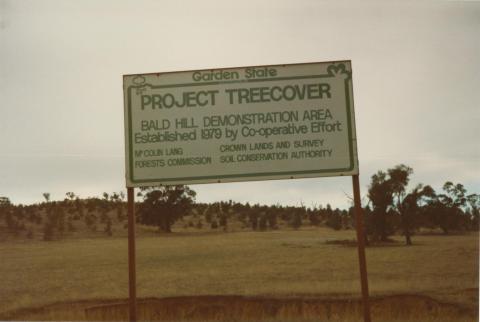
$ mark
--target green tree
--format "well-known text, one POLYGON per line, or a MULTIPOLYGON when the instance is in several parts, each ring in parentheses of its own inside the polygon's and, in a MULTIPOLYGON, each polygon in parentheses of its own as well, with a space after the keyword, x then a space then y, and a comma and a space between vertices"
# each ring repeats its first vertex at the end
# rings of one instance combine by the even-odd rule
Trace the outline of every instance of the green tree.
POLYGON ((369 223, 367 229, 372 237, 376 240, 386 241, 388 236, 393 233, 398 226, 405 237, 406 245, 412 245, 411 237, 417 226, 416 224, 419 220, 421 210, 419 203, 424 202, 426 199, 431 198, 435 195, 433 189, 429 186, 418 185, 411 192, 407 193, 407 187, 413 172, 412 168, 403 164, 400 164, 384 172, 380 171, 372 177, 372 181, 369 187, 368 196, 372 204, 373 209, 368 219, 369 223))
POLYGON ((413 232, 413 223, 412 216, 417 210, 415 206, 417 202, 418 191, 412 192, 409 196, 407 200, 405 200, 406 194, 406 188, 413 173, 413 169, 403 164, 401 164, 387 170, 389 177, 387 186, 391 191, 393 208, 397 211, 401 218, 401 224, 403 233, 406 239, 406 244, 411 246, 411 236, 413 232))
POLYGON ((65 224, 65 213, 61 204, 54 202, 46 204, 46 220, 44 226, 44 233, 43 240, 48 241, 54 240, 63 236, 66 227, 65 224))
POLYGON ((328 206, 327 204, 327 209, 329 209, 330 211, 327 212, 327 216, 326 223, 327 226, 334 229, 335 230, 340 230, 342 227, 342 216, 341 212, 338 208, 332 211, 329 204, 328 206))
POLYGON ((223 208, 225 208, 226 207, 222 207, 222 203, 219 203, 218 206, 218 212, 219 222, 219 226, 223 227, 223 229, 225 232, 228 228, 228 216, 227 214, 228 210, 223 208))
POLYGON ((108 217, 108 213, 110 210, 111 204, 109 200, 109 194, 105 192, 103 194, 103 199, 99 200, 99 207, 98 207, 100 210, 100 220, 102 223, 106 223, 111 219, 108 217))
POLYGON ((67 219, 67 228, 68 232, 75 232, 76 230, 75 226, 73 222, 73 220, 71 217, 67 219))
POLYGON ((112 226, 112 220, 109 218, 108 217, 105 225, 104 232, 107 236, 111 236, 113 235, 112 226))
POLYGON ((93 212, 87 212, 84 219, 86 225, 90 231, 95 232, 97 229, 97 218, 93 212))
POLYGON ((0 208, 4 207, 5 206, 10 206, 11 204, 11 203, 8 197, 0 197, 0 208))
POLYGON ((257 205, 255 205, 249 209, 248 213, 249 221, 251 226, 254 231, 258 229, 259 219, 260 213, 259 206, 257 205))
POLYGON ((266 218, 268 226, 268 228, 272 229, 273 230, 278 229, 277 222, 277 206, 273 206, 266 209, 266 218))
POLYGON ((258 227, 259 231, 266 231, 267 229, 267 219, 265 214, 263 213, 259 216, 258 227))
POLYGON ((211 221, 210 225, 211 229, 217 229, 219 226, 216 218, 215 218, 211 221))
POLYGON ((292 227, 295 229, 299 229, 302 225, 302 217, 304 211, 306 211, 302 208, 298 209, 296 209, 293 211, 293 215, 292 220, 290 223, 291 227, 292 227))
POLYGON ((406 245, 412 245, 411 237, 414 231, 417 227, 417 223, 423 209, 420 205, 421 202, 425 203, 430 202, 431 198, 435 197, 435 193, 432 187, 419 184, 409 193, 405 195, 405 196, 397 207, 399 212, 401 216, 401 221, 402 231, 405 238, 406 245))
POLYGON ((213 219, 214 214, 215 214, 213 205, 208 205, 205 209, 203 213, 204 216, 207 223, 211 223, 213 219))
POLYGON ((51 221, 47 221, 44 225, 43 234, 43 240, 46 241, 52 241, 54 238, 54 227, 52 222, 51 221))
POLYGON ((125 205, 123 201, 124 195, 121 191, 119 194, 115 193, 114 192, 110 198, 110 199, 113 203, 114 206, 113 206, 116 210, 117 218, 118 222, 121 222, 126 219, 126 216, 124 211, 124 207, 125 205))
MULTIPOLYGON (((8 197, 0 197, 0 219, 7 221, 7 217, 8 217, 11 211, 12 205, 8 197)), ((8 227, 8 222, 7 225, 8 227)))
POLYGON ((319 210, 315 207, 313 209, 309 209, 308 212, 308 218, 312 226, 319 226, 321 221, 320 214, 319 210))
POLYGON ((138 216, 141 223, 158 227, 160 231, 171 233, 171 227, 175 221, 191 210, 195 199, 196 193, 187 186, 181 185, 176 186, 165 186, 142 188, 140 194, 143 198, 143 202, 139 205, 138 216))
POLYGON ((76 195, 72 192, 67 192, 66 195, 69 200, 72 201, 76 198, 76 195))
POLYGON ((478 194, 472 194, 467 196, 467 202, 470 208, 469 211, 471 218, 471 229, 477 231, 479 230, 479 224, 480 210, 479 212, 480 206, 480 195, 478 194))
POLYGON ((461 183, 454 184, 448 180, 443 186, 444 193, 438 195, 436 202, 434 205, 437 212, 432 216, 439 227, 443 230, 444 234, 448 234, 452 230, 459 230, 468 228, 467 218, 464 214, 462 208, 466 206, 467 202, 466 190, 461 183))
POLYGON ((42 194, 46 201, 46 203, 49 203, 50 201, 50 193, 44 193, 42 194))
POLYGON ((50 193, 44 193, 42 194, 45 199, 45 203, 43 205, 44 210, 45 208, 46 217, 46 221, 44 222, 43 233, 43 240, 48 241, 54 240, 55 236, 56 224, 56 220, 54 210, 54 204, 50 202, 50 193))
POLYGON ((410 177, 413 173, 413 169, 405 165, 401 164, 387 170, 389 176, 388 181, 389 185, 388 185, 391 190, 392 195, 393 203, 398 209, 406 195, 406 188, 409 182, 410 177))
POLYGON ((75 198, 74 205, 75 203, 76 214, 74 218, 75 219, 79 219, 83 218, 85 214, 84 213, 84 203, 78 196, 75 198))
POLYGON ((387 176, 387 172, 379 171, 371 177, 371 183, 368 190, 368 198, 370 199, 373 208, 371 213, 370 222, 370 227, 369 231, 373 240, 387 241, 388 236, 393 233, 393 229, 389 225, 387 218, 387 212, 391 206, 393 201, 393 190, 391 186, 391 182, 387 176))

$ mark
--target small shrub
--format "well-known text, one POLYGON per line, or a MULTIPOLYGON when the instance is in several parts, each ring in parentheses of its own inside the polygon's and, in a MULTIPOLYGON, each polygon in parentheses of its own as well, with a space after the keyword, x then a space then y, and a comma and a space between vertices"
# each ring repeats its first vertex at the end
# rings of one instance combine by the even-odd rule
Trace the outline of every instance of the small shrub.
POLYGON ((226 231, 228 227, 228 222, 227 215, 223 213, 221 213, 219 220, 219 225, 226 231))
POLYGON ((105 232, 107 236, 111 236, 113 235, 112 226, 112 222, 110 218, 109 217, 106 223, 106 227, 105 225, 104 232, 105 232))
POLYGON ((253 230, 257 230, 258 226, 258 215, 257 213, 252 211, 249 215, 249 219, 252 229, 253 230))
POLYGON ((46 224, 45 222, 43 233, 43 240, 46 241, 50 241, 54 240, 54 227, 51 222, 47 222, 46 224))
POLYGON ((213 229, 217 229, 219 227, 218 223, 216 219, 215 219, 211 221, 211 228, 213 229))
POLYGON ((301 227, 302 223, 302 218, 300 213, 299 212, 295 212, 293 216, 293 218, 291 222, 291 226, 295 229, 299 229, 301 227))
POLYGON ((334 213, 330 215, 326 222, 326 225, 329 227, 334 229, 335 230, 340 230, 342 227, 342 220, 341 216, 335 213, 334 213))
POLYGON ((69 232, 73 232, 77 230, 76 229, 74 225, 72 220, 68 220, 67 223, 67 229, 69 232))
POLYGON ((267 219, 265 215, 263 213, 260 217, 259 223, 258 227, 260 231, 266 231, 267 229, 267 219))

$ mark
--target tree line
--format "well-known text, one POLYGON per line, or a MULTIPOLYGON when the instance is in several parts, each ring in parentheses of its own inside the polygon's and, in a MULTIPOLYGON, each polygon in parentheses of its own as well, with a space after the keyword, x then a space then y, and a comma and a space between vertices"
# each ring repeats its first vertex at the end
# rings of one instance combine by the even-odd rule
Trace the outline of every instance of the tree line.
POLYGON ((101 232, 108 236, 113 236, 112 225, 114 220, 121 222, 126 221, 126 208, 124 200, 125 196, 123 192, 109 194, 104 192, 102 198, 91 198, 83 199, 71 192, 67 192, 64 200, 58 201, 52 201, 50 197, 50 193, 43 193, 44 202, 28 205, 13 205, 7 197, 0 197, 0 236, 3 230, 4 235, 10 234, 15 237, 24 236, 30 239, 40 236, 43 240, 48 241, 57 240, 81 230, 94 233, 101 232), (1 226, 2 221, 5 227, 1 226))
MULTIPOLYGON (((438 230, 446 234, 454 232, 479 231, 479 219, 480 196, 474 193, 468 194, 464 186, 459 183, 446 182, 438 193, 429 185, 419 184, 408 190, 408 185, 414 169, 402 164, 383 171, 379 171, 372 176, 367 191, 363 209, 365 221, 367 243, 377 243, 388 242, 393 234, 400 234, 404 236, 406 245, 412 245, 412 235, 423 229, 438 230)), ((176 222, 181 221, 184 228, 204 229, 230 231, 233 223, 245 230, 264 231, 286 228, 297 229, 303 226, 325 226, 336 230, 356 228, 353 204, 349 209, 332 208, 329 204, 307 207, 303 205, 298 206, 264 205, 235 202, 231 200, 207 204, 195 202, 196 192, 186 185, 141 188, 138 192, 136 205, 136 220, 141 224, 157 227, 160 232, 170 233, 176 222)), ((126 229, 126 205, 124 192, 110 194, 104 193, 102 198, 81 199, 69 191, 63 201, 51 201, 48 193, 43 194, 45 201, 41 203, 27 206, 11 204, 8 198, 0 197, 0 226, 2 221, 7 232, 32 238, 35 231, 32 227, 41 226, 40 234, 43 240, 56 240, 78 230, 101 233, 112 237, 114 224, 122 229, 126 229)))

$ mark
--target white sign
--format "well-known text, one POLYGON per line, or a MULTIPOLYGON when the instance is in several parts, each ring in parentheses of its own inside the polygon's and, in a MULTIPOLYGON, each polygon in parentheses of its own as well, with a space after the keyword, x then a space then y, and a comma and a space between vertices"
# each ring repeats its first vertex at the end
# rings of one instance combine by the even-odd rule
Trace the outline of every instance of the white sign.
POLYGON ((236 68, 130 75, 124 75, 126 171, 127 187, 176 184, 187 184, 351 175, 358 174, 358 166, 350 60, 333 62, 236 68))

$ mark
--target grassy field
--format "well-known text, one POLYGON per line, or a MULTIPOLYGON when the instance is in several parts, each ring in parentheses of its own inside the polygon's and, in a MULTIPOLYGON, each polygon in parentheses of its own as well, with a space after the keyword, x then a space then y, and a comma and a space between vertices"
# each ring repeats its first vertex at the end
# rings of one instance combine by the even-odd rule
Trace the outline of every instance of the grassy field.
MULTIPOLYGON (((356 247, 331 244, 327 241, 354 239, 354 231, 335 231, 323 228, 266 232, 206 233, 177 233, 169 235, 145 236, 137 238, 137 293, 139 298, 202 295, 233 295, 287 297, 359 298, 360 294, 357 251, 356 247)), ((24 241, 9 241, 0 243, 0 315, 20 309, 44 306, 52 303, 91 300, 126 299, 128 295, 127 238, 98 238, 94 239, 70 239, 52 242, 24 241)), ((447 236, 415 236, 413 247, 402 246, 401 239, 389 246, 367 248, 367 265, 371 295, 414 294, 426 295, 440 301, 478 309, 478 297, 475 296, 479 281, 478 270, 478 233, 465 235, 447 236)))

